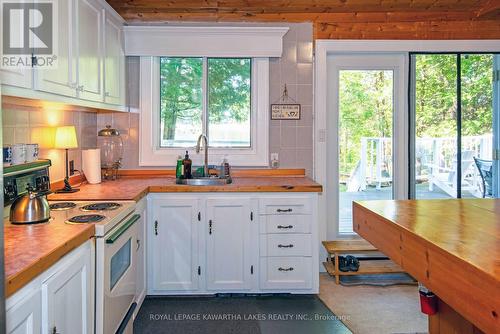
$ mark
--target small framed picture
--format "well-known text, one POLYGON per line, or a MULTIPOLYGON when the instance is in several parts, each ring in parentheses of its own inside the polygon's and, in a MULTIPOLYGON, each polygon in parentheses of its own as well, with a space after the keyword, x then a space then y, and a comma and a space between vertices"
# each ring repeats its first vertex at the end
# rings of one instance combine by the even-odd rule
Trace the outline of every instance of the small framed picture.
POLYGON ((271 107, 271 119, 274 120, 300 120, 301 106, 300 104, 272 104, 271 107))

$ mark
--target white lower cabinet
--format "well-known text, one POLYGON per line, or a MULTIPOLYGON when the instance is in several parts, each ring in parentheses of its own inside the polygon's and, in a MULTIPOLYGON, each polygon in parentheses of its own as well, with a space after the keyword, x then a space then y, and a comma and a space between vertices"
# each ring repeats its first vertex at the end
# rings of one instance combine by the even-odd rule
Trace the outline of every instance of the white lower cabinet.
POLYGON ((6 333, 10 334, 30 334, 41 333, 41 291, 38 289, 32 291, 6 313, 7 323, 6 333))
POLYGON ((270 193, 215 193, 177 194, 150 194, 148 198, 149 215, 147 228, 148 242, 147 270, 148 274, 148 294, 157 295, 235 293, 267 293, 274 292, 307 293, 317 293, 319 284, 318 254, 320 246, 317 229, 317 193, 296 194, 270 193))
POLYGON ((172 198, 165 199, 158 198, 151 200, 151 212, 148 233, 148 264, 149 294, 155 294, 170 291, 174 292, 193 291, 198 290, 200 272, 199 265, 199 233, 201 216, 198 197, 184 197, 180 199, 172 198))
POLYGON ((7 333, 11 334, 16 333, 40 333, 44 334, 59 333, 77 333, 88 334, 93 333, 93 315, 94 309, 93 286, 94 272, 92 268, 93 264, 94 248, 93 241, 88 241, 65 256, 50 268, 37 277, 20 290, 8 298, 6 303, 7 333))
POLYGON ((229 197, 225 198, 210 198, 206 200, 206 205, 208 225, 208 233, 206 237, 206 258, 207 290, 219 291, 226 290, 249 290, 252 286, 252 277, 253 273, 252 254, 255 250, 252 246, 251 215, 251 200, 246 198, 238 199, 229 197))
POLYGON ((90 333, 92 326, 90 312, 94 311, 89 308, 92 291, 90 285, 90 258, 82 256, 77 258, 60 271, 55 274, 42 284, 42 312, 44 316, 44 324, 48 329, 48 333, 90 333))

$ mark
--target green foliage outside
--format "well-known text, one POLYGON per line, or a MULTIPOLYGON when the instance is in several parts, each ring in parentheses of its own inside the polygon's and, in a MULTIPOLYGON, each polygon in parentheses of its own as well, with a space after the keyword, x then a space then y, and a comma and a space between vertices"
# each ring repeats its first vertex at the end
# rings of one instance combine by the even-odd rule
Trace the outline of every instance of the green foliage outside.
MULTIPOLYGON (((341 71, 339 96, 340 108, 339 123, 340 172, 344 179, 350 175, 360 159, 362 137, 392 137, 392 71, 341 71)), ((416 55, 416 92, 416 137, 422 138, 456 137, 456 115, 457 111, 456 78, 456 55, 416 55)), ((492 132, 492 81, 493 55, 463 55, 462 60, 462 136, 484 135, 492 132)))
MULTIPOLYGON (((161 122, 161 135, 163 140, 175 140, 176 129, 180 121, 191 124, 195 124, 199 131, 196 135, 202 132, 203 87, 203 58, 184 58, 162 57, 160 61, 160 90, 161 98, 160 112, 161 122)), ((208 104, 209 124, 217 123, 246 122, 250 116, 250 97, 251 59, 227 58, 209 58, 207 62, 208 80, 208 104)))

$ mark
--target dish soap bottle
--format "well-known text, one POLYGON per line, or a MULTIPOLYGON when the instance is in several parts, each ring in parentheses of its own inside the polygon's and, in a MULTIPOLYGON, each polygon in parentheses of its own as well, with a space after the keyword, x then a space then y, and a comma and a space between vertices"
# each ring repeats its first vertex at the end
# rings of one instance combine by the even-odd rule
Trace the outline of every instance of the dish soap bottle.
POLYGON ((191 179, 192 177, 191 169, 192 165, 192 161, 189 157, 188 151, 186 151, 185 157, 182 161, 183 171, 183 178, 186 179, 191 179))
POLYGON ((179 179, 183 178, 184 171, 183 160, 182 156, 180 154, 177 159, 176 170, 176 178, 179 179))

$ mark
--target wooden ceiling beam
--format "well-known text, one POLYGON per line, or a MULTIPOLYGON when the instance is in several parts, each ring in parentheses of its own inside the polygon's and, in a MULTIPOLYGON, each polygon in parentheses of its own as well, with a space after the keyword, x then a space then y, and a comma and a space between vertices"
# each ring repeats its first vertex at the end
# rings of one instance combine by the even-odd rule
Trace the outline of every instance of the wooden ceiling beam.
POLYGON ((412 12, 367 13, 363 12, 355 13, 280 13, 272 14, 268 13, 252 14, 236 12, 230 13, 218 13, 214 12, 206 13, 189 13, 185 12, 181 13, 145 12, 137 13, 134 11, 127 11, 122 14, 126 21, 131 23, 136 22, 146 22, 155 23, 171 21, 218 21, 223 22, 246 21, 273 22, 311 22, 315 21, 328 22, 404 22, 427 21, 452 20, 469 20, 474 19, 474 15, 468 12, 420 12, 416 13, 412 12))
POLYGON ((380 12, 403 11, 475 11, 479 9, 483 0, 184 0, 180 1, 168 0, 111 0, 107 1, 119 12, 129 10, 140 12, 161 11, 177 13, 182 12, 201 12, 208 11, 229 12, 238 11, 252 13, 308 12, 323 12, 327 13, 338 12, 380 12))

